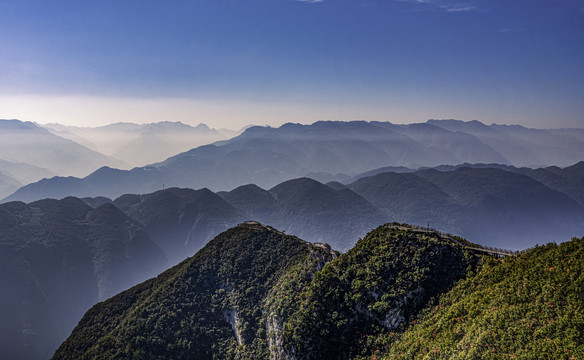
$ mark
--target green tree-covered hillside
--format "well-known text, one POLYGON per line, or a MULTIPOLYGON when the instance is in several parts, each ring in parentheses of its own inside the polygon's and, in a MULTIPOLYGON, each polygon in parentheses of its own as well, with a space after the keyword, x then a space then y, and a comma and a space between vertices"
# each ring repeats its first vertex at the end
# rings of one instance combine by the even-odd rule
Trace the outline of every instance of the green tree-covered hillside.
POLYGON ((93 307, 83 318, 72 334, 56 352, 53 359, 235 359, 268 358, 267 323, 267 312, 274 302, 269 296, 275 297, 279 305, 290 306, 293 296, 283 295, 283 299, 278 300, 279 295, 301 290, 310 280, 314 272, 337 255, 330 247, 314 245, 256 223, 245 223, 219 235, 194 256, 158 276, 93 307), (278 287, 291 288, 281 291, 273 291, 278 287))
POLYGON ((383 359, 563 359, 570 360, 584 359, 584 237, 558 245, 553 244, 537 247, 519 256, 500 259, 485 257, 476 273, 461 281, 450 291, 441 296, 438 303, 425 309, 410 325, 403 334, 392 334, 375 339, 386 344, 380 352, 384 354, 383 359))
POLYGON ((258 223, 243 223, 219 235, 194 256, 158 276, 93 307, 55 354, 54 359, 412 359, 581 359, 584 352, 584 239, 536 247, 517 256, 498 257, 476 250, 478 246, 459 238, 401 224, 388 224, 373 230, 352 249, 340 255, 325 245, 308 243, 258 223))

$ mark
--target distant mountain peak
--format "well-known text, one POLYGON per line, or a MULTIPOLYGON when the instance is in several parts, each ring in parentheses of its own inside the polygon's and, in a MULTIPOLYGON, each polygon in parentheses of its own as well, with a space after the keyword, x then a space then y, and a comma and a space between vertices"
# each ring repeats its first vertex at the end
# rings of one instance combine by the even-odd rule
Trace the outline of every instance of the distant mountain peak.
POLYGON ((208 131, 212 131, 207 124, 203 123, 199 123, 198 125, 194 126, 195 129, 200 130, 208 131))

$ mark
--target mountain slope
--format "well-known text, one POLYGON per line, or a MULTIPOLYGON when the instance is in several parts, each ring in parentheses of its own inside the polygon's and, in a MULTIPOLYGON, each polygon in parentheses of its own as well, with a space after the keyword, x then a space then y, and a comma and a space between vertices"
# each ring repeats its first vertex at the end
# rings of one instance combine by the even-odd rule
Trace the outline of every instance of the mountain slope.
POLYGON ((584 238, 566 242, 560 245, 550 244, 536 248, 516 258, 486 259, 475 274, 458 283, 452 290, 440 297, 440 301, 420 314, 403 334, 392 334, 373 341, 379 344, 387 344, 380 359, 406 359, 419 358, 446 359, 503 359, 507 358, 530 359, 580 359, 584 354, 584 326, 582 289, 584 285, 584 238))
POLYGON ((387 216, 373 206, 366 200, 349 189, 336 190, 309 178, 300 178, 284 182, 266 191, 254 185, 246 185, 220 194, 225 200, 246 213, 252 219, 271 224, 278 228, 312 242, 326 242, 334 248, 343 251, 348 250, 358 238, 363 236, 370 229, 387 221, 387 216))
POLYGON ((367 350, 367 337, 402 328, 431 298, 446 291, 472 268, 477 259, 462 247, 432 232, 416 232, 404 226, 382 226, 372 231, 353 248, 330 263, 315 275, 314 279, 300 296, 302 300, 297 311, 293 313, 283 326, 282 339, 289 358, 312 359, 350 359, 367 350))
POLYGON ((144 230, 149 234, 150 238, 163 249, 171 264, 175 264, 192 255, 218 234, 247 219, 244 214, 226 202, 219 196, 207 189, 196 190, 172 188, 145 195, 124 195, 112 202, 121 210, 144 225, 144 230))
POLYGON ((0 205, 0 288, 0 316, 3 320, 0 324, 0 357, 8 359, 46 359, 69 333, 84 312, 98 301, 103 300, 128 287, 156 274, 168 264, 160 248, 151 241, 139 224, 110 204, 94 209, 74 197, 61 200, 45 200, 29 204, 14 202, 0 205))
POLYGON ((87 148, 73 141, 58 136, 41 127, 30 122, 23 122, 16 120, 0 120, 0 153, 1 159, 14 163, 23 163, 48 170, 53 173, 65 176, 71 175, 76 176, 84 176, 102 166, 125 166, 122 162, 87 148))
POLYGON ((295 281, 298 286, 303 286, 317 269, 336 255, 330 248, 315 246, 256 223, 246 223, 221 234, 195 255, 170 270, 103 303, 97 305, 85 315, 68 340, 59 348, 53 359, 105 358, 112 359, 142 358, 189 359, 234 358, 259 358, 268 356, 267 326, 266 319, 268 312, 267 300, 274 288, 284 286, 283 282, 295 281))
POLYGON ((390 172, 362 178, 348 185, 349 188, 366 199, 386 213, 389 219, 400 222, 405 222, 425 225, 430 222, 435 226, 450 230, 456 227, 455 221, 460 218, 461 212, 452 202, 448 194, 443 191, 435 184, 413 173, 397 173, 390 172))
MULTIPOLYGON (((465 132, 448 130, 442 127, 427 123, 404 125, 395 125, 390 123, 376 122, 372 123, 377 126, 387 128, 412 139, 418 143, 428 147, 434 153, 434 157, 438 158, 440 163, 445 164, 458 164, 467 162, 474 163, 494 163, 507 164, 511 162, 507 159, 494 148, 484 143, 474 135, 465 132)), ((425 167, 430 164, 424 163, 425 167)))
POLYGON ((0 171, 11 177, 15 179, 19 182, 25 184, 38 181, 44 178, 51 177, 55 175, 54 173, 44 168, 39 167, 28 164, 11 162, 4 160, 0 160, 0 171))
POLYGON ((533 129, 527 128, 517 125, 501 125, 493 124, 488 126, 476 120, 467 122, 456 120, 430 120, 426 123, 451 131, 463 132, 474 136, 482 142, 497 150, 504 157, 509 160, 509 164, 517 166, 539 167, 546 165, 568 166, 582 160, 582 152, 584 148, 584 139, 553 130, 533 129))
POLYGON ((125 358, 190 359, 429 359, 555 358, 571 360, 579 358, 584 352, 583 300, 580 292, 584 283, 584 239, 577 239, 558 245, 552 244, 529 250, 516 257, 499 258, 475 254, 465 246, 477 246, 460 239, 441 235, 429 230, 412 228, 404 224, 385 225, 373 230, 351 250, 339 256, 326 247, 307 243, 256 223, 246 223, 222 233, 194 256, 160 275, 93 307, 57 351, 53 359, 112 359, 125 358))
POLYGON ((558 167, 541 168, 526 172, 527 175, 546 185, 551 188, 561 192, 567 195, 583 207, 584 205, 584 161, 581 161, 576 164, 562 169, 558 167))
POLYGON ((68 196, 83 197, 94 197, 103 196, 114 198, 129 193, 143 192, 146 193, 156 191, 163 188, 167 184, 172 182, 166 175, 155 168, 150 167, 136 168, 129 170, 121 170, 108 167, 102 167, 84 178, 70 177, 55 177, 48 179, 44 179, 36 183, 29 184, 19 188, 16 192, 1 201, 16 201, 31 202, 39 199, 39 194, 47 194, 44 198, 50 198, 61 199, 68 196))
POLYGON ((0 172, 0 197, 9 195, 10 194, 17 190, 21 185, 22 187, 22 183, 17 180, 9 175, 1 171, 0 172))
POLYGON ((48 124, 43 126, 56 134, 63 137, 85 145, 100 152, 121 160, 133 167, 161 161, 171 156, 205 144, 227 139, 224 135, 204 124, 200 124, 195 127, 178 122, 163 121, 149 124, 117 123, 99 127, 89 128, 66 126, 55 124, 48 124))
POLYGON ((497 168, 483 168, 455 167, 454 171, 441 171, 430 169, 403 174, 391 173, 384 173, 369 177, 361 178, 347 186, 385 212, 391 220, 427 225, 453 233, 458 233, 476 242, 492 246, 515 249, 519 249, 548 242, 557 238, 568 238, 582 234, 584 230, 584 208, 566 195, 550 188, 526 175, 497 168))

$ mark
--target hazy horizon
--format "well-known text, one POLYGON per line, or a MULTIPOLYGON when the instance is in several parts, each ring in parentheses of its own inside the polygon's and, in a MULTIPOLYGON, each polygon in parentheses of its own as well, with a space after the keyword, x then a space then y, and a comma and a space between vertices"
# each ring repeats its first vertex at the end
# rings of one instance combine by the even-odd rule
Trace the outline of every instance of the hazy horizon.
POLYGON ((371 120, 404 123, 420 122, 430 118, 473 120, 489 123, 517 124, 535 128, 581 127, 584 117, 584 7, 578 1, 428 0, 317 0, 274 0, 175 2, 140 1, 85 3, 63 1, 47 2, 27 1, 4 1, 0 7, 0 42, 1 118, 79 126, 96 126, 119 122, 148 123, 167 120, 192 124, 205 123, 212 127, 237 129, 249 124, 280 125, 287 122, 311 123, 320 120, 371 120))
MULTIPOLYGON (((346 120, 328 119, 320 119, 313 121, 285 121, 262 124, 256 123, 247 123, 240 127, 216 127, 210 122, 201 122, 170 119, 165 120, 139 121, 116 121, 93 124, 81 124, 61 122, 35 121, 16 118, 2 118, 0 121, 5 120, 15 120, 25 122, 30 122, 42 127, 60 126, 73 128, 86 129, 92 129, 105 127, 118 124, 141 125, 151 125, 165 123, 180 123, 195 128, 200 125, 205 125, 211 130, 226 131, 226 133, 237 133, 242 132, 247 128, 256 126, 278 128, 286 124, 290 124, 311 125, 317 122, 342 122, 346 123, 353 122, 376 122, 379 120, 371 119, 350 119, 346 120)), ((518 123, 486 122, 476 119, 432 118, 429 118, 418 121, 407 122, 401 121, 379 121, 390 123, 396 125, 409 125, 422 124, 432 120, 444 121, 449 120, 460 121, 466 123, 477 121, 487 126, 521 126, 528 129, 543 130, 582 129, 584 129, 584 123, 576 126, 560 127, 555 127, 553 123, 548 127, 539 127, 524 125, 518 123)))

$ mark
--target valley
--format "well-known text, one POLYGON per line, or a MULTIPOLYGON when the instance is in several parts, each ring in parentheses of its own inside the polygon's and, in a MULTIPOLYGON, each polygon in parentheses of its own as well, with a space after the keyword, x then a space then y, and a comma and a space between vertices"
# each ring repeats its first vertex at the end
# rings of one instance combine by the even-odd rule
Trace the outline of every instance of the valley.
MULTIPOLYGON (((238 358, 317 359, 325 357, 363 359, 375 356, 399 357, 399 343, 428 330, 417 325, 428 311, 436 311, 437 301, 464 284, 471 293, 486 291, 475 286, 471 277, 548 249, 555 251, 553 243, 576 244, 584 230, 583 161, 569 166, 520 167, 487 149, 486 135, 508 130, 475 122, 433 121, 407 126, 373 122, 321 122, 309 125, 288 124, 279 128, 251 127, 233 139, 195 148, 157 163, 130 169, 103 167, 83 178, 57 176, 21 187, 0 204, 0 249, 2 282, 0 343, 0 358, 46 360, 71 333, 54 358, 151 358, 238 358), (119 342, 110 343, 111 335, 132 337, 131 347, 121 351, 119 342), (155 329, 136 324, 136 305, 145 316, 155 329), (185 272, 200 279, 178 285, 171 282, 185 272), (201 303, 183 309, 188 293, 201 303), (433 164, 428 150, 440 165, 411 168, 407 166, 433 164), (461 163, 465 160, 503 161, 500 163, 461 163), (152 298, 163 285, 166 299, 152 298), (396 163, 396 146, 407 150, 396 163), (155 319, 170 311, 175 318, 155 319), (158 337, 139 335, 145 329, 158 337), (417 163, 411 156, 419 156, 427 162, 417 163)), ((447 337, 431 343, 433 351, 450 359, 454 348, 462 354, 494 348, 466 338, 463 344, 447 337)), ((19 176, 0 178, 12 190, 29 176, 44 176, 52 173, 30 164, 3 161, 0 165, 19 176)), ((82 130, 52 127, 56 135, 68 131, 69 142, 83 134, 82 130)), ((120 124, 117 128, 99 129, 115 140, 113 130, 134 126, 120 124)), ((35 124, 8 123, 41 132, 35 124)), ((519 347, 516 354, 530 354, 530 347, 519 347)), ((579 350, 579 342, 572 336, 569 344, 579 350)), ((497 338, 504 348, 513 349, 506 340, 497 338)), ((558 132, 535 132, 553 138, 558 132)), ((469 323, 471 329, 482 329, 479 324, 469 323)), ((510 141, 511 133, 498 141, 510 141)), ((497 281, 518 281, 504 277, 497 281)), ((416 352, 430 352, 425 346, 416 352)), ((566 328, 579 328, 575 322, 566 328)))

